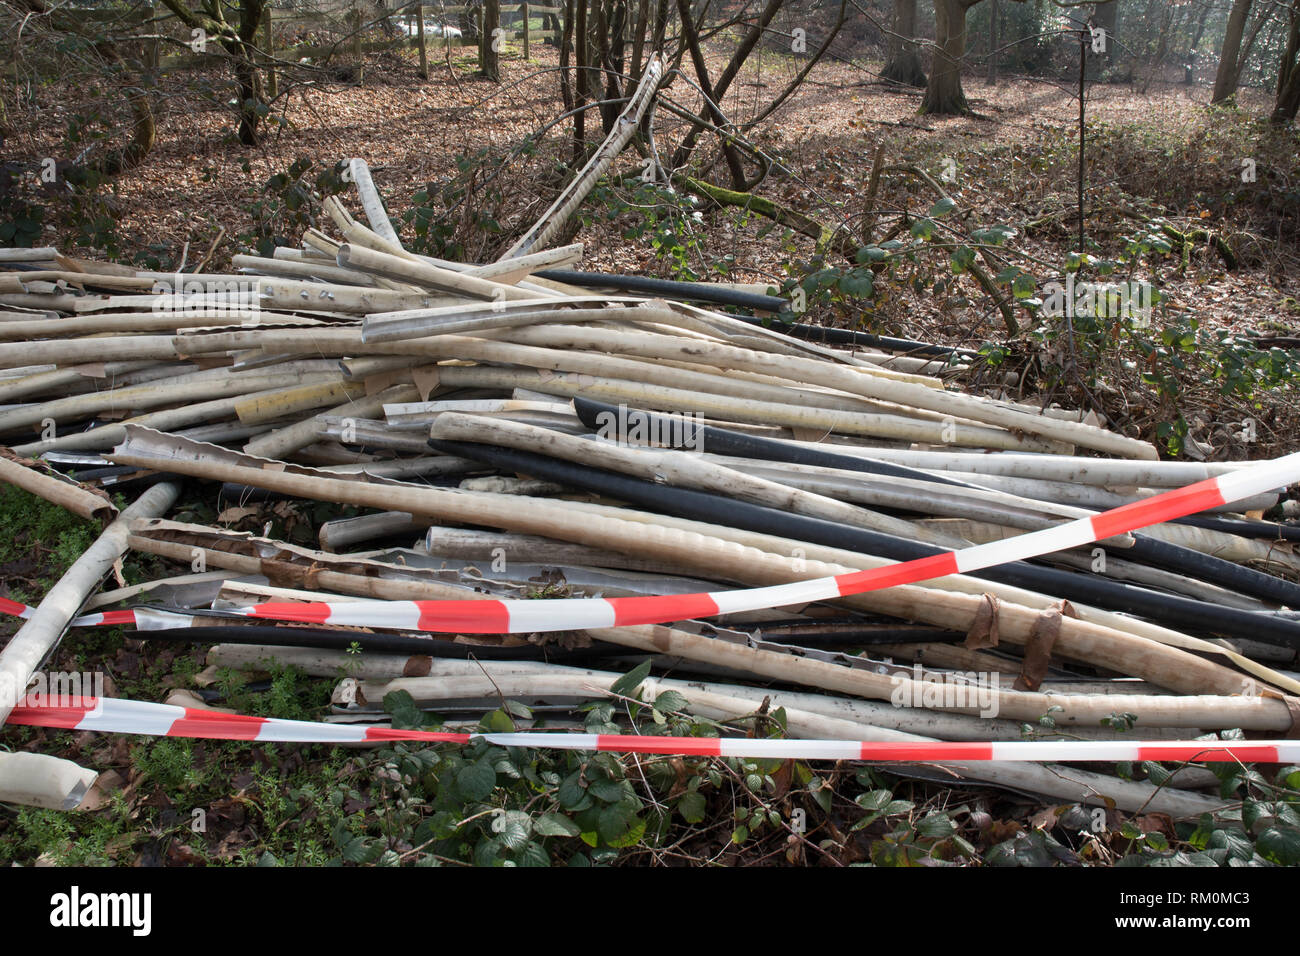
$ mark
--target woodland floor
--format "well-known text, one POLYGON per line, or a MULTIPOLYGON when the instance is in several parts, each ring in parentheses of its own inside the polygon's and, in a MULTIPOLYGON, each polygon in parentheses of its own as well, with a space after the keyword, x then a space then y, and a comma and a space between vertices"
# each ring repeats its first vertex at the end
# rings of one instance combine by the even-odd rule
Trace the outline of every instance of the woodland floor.
MULTIPOLYGON (((438 193, 454 183, 474 190, 445 217, 466 261, 490 261, 545 209, 563 181, 568 123, 552 128, 538 147, 488 175, 516 146, 562 112, 554 51, 539 42, 529 63, 516 53, 503 56, 500 86, 474 77, 471 50, 431 61, 429 81, 419 79, 412 52, 375 55, 367 60, 364 86, 336 82, 284 83, 259 148, 234 144, 222 73, 168 73, 161 86, 157 145, 144 164, 113 181, 109 201, 120 239, 119 258, 146 257, 163 269, 197 261, 209 248, 218 267, 265 235, 294 243, 312 216, 268 204, 268 180, 303 159, 306 182, 348 156, 365 157, 396 222, 424 189, 434 216, 446 213, 438 193)), ((1270 104, 1264 91, 1242 90, 1237 110, 1207 110, 1205 84, 1091 84, 1088 86, 1086 225, 1090 254, 1111 259, 1156 215, 1184 230, 1205 226, 1226 238, 1240 262, 1232 271, 1206 243, 1151 264, 1145 275, 1167 296, 1161 317, 1242 333, 1292 334, 1300 320, 1300 135, 1261 122, 1270 104), (1260 170, 1257 183, 1241 183, 1242 161, 1251 159, 1260 170)), ((917 165, 937 178, 945 167, 956 172, 949 188, 967 229, 1005 223, 1018 228, 1017 253, 1039 267, 1039 282, 1060 272, 1076 242, 1077 96, 1069 79, 966 77, 965 90, 975 116, 919 117, 920 91, 886 86, 877 80, 878 61, 824 61, 786 103, 749 133, 751 141, 783 166, 754 191, 826 224, 861 231, 864 193, 876 147, 890 166, 917 165)), ((586 244, 585 269, 671 276, 685 268, 702 277, 779 286, 813 250, 813 242, 741 211, 697 203, 695 217, 655 204, 638 207, 629 190, 615 188, 588 201, 576 240, 586 244), (656 245, 645 221, 675 217, 671 250, 656 245)), ((810 313, 807 320, 974 348, 1005 337, 1001 317, 968 275, 936 284, 933 266, 901 271, 863 308, 810 313)), ((38 87, 9 121, 13 153, 31 161, 72 152, 64 136, 71 120, 121 100, 94 88, 67 88, 38 87)), ((743 123, 781 90, 799 67, 792 57, 767 49, 753 55, 722 104, 731 121, 743 123)), ((899 214, 923 215, 937 197, 913 177, 885 174, 877 199, 875 240, 899 214)), ((1171 411, 1158 401, 1102 399, 1093 401, 1120 428, 1149 439, 1171 411)), ((1253 412, 1241 401, 1220 412, 1210 394, 1192 397, 1209 454, 1240 455, 1210 433, 1253 412)), ((707 133, 691 162, 695 173, 725 186, 726 172, 707 133)), ((663 108, 655 116, 660 154, 670 154, 686 125, 663 108)), ((1261 419, 1268 453, 1279 451, 1294 431, 1267 413, 1261 419)), ((666 94, 693 109, 695 93, 678 79, 666 94)), ((1025 397, 1081 403, 1082 393, 1038 395, 1031 380, 1025 397)), ((638 157, 629 150, 614 167, 624 177, 636 172, 638 157)), ((588 139, 599 140, 599 116, 588 113, 588 139)), ((716 77, 726 58, 714 50, 709 69, 716 77)))

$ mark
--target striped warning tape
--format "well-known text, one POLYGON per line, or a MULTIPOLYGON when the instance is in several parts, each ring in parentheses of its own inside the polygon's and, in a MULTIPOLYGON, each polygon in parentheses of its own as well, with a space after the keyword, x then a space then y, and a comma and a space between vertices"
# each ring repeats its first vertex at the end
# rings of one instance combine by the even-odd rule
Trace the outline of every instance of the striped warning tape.
POLYGON ((768 587, 674 595, 615 598, 571 598, 551 600, 470 600, 310 603, 269 602, 239 610, 244 616, 284 621, 455 633, 526 633, 654 624, 823 601, 957 573, 963 573, 1076 547, 1214 507, 1300 481, 1300 457, 1298 453, 1170 491, 1094 515, 1022 535, 874 569, 768 587))
POLYGON ((884 742, 814 739, 711 738, 540 732, 472 734, 423 731, 257 717, 112 698, 76 697, 52 703, 26 698, 12 711, 8 723, 74 730, 243 741, 322 744, 412 741, 461 744, 482 740, 501 746, 647 754, 775 759, 969 763, 990 761, 1039 762, 1117 761, 1238 762, 1283 763, 1300 762, 1300 741, 1100 741, 884 742))
POLYGON ((667 623, 688 619, 823 601, 958 573, 963 573, 1076 547, 1191 514, 1300 481, 1300 457, 1297 453, 1170 491, 1094 515, 1022 535, 874 569, 768 587, 676 595, 617 598, 571 598, 551 600, 489 600, 304 603, 269 602, 240 610, 248 617, 300 622, 455 633, 526 633, 667 623))
MULTIPOLYGON (((1080 546, 1300 482, 1300 452, 1163 493, 1101 513, 1010 538, 873 569, 767 587, 673 595, 618 598, 570 598, 550 600, 473 600, 264 603, 232 611, 236 615, 271 620, 444 633, 529 633, 654 624, 823 601, 1032 558, 1080 546)), ((71 622, 76 625, 129 624, 146 627, 141 611, 124 610, 88 615, 71 622)), ((25 616, 31 608, 6 600, 0 610, 25 616)))

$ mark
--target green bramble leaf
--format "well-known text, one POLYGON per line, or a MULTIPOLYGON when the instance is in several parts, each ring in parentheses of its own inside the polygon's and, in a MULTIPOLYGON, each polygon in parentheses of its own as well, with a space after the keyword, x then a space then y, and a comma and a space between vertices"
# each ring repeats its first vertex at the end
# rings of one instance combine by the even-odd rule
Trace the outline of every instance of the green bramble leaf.
POLYGON ((641 684, 649 674, 651 662, 647 660, 615 681, 610 688, 611 693, 626 697, 633 697, 641 684))

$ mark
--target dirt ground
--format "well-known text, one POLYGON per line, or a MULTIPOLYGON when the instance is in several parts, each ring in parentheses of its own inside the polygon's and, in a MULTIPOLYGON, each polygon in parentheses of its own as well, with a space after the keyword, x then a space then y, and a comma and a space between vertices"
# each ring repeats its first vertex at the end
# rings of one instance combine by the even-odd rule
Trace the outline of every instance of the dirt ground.
MULTIPOLYGON (((514 53, 503 57, 500 85, 474 77, 472 50, 430 63, 430 79, 420 80, 413 52, 372 55, 366 62, 365 85, 284 79, 261 146, 250 150, 232 141, 232 110, 213 95, 228 96, 228 78, 219 71, 166 74, 161 85, 157 144, 144 163, 111 183, 113 213, 122 239, 120 256, 148 249, 168 268, 210 255, 217 268, 250 245, 266 215, 267 180, 303 159, 310 163, 306 181, 348 156, 365 158, 398 226, 418 190, 436 194, 468 167, 477 191, 452 216, 476 212, 500 222, 498 231, 460 228, 465 260, 489 261, 545 210, 564 181, 569 123, 551 126, 539 147, 489 176, 495 163, 562 113, 555 50, 537 43, 531 63, 514 53)), ((1131 85, 1092 84, 1087 89, 1087 233, 1093 255, 1112 258, 1157 215, 1184 231, 1204 226, 1225 237, 1240 262, 1234 271, 1207 243, 1154 264, 1150 277, 1168 298, 1165 315, 1239 333, 1295 333, 1300 326, 1300 215, 1294 198, 1300 135, 1262 123, 1270 102, 1264 91, 1242 90, 1236 112, 1208 111, 1206 86, 1155 82, 1144 94, 1131 85), (1259 182, 1242 184, 1240 164, 1248 158, 1259 165, 1259 182)), ((754 191, 829 225, 861 232, 866 185, 877 146, 889 168, 914 165, 937 177, 946 168, 955 173, 947 185, 968 229, 1006 223, 1017 227, 1016 252, 1042 275, 1060 271, 1076 240, 1078 101, 1073 84, 1048 78, 967 76, 964 82, 972 117, 919 117, 921 91, 888 87, 877 80, 878 61, 827 60, 780 108, 746 135, 779 164, 754 191)), ((860 324, 874 331, 973 348, 1006 336, 995 304, 967 275, 939 286, 919 270, 898 280, 860 312, 809 315, 810 321, 860 324)), ((679 229, 688 252, 676 262, 703 277, 777 285, 813 254, 813 241, 741 212, 700 203, 679 229)), ((593 195, 576 238, 587 246, 583 269, 673 276, 673 264, 636 223, 654 210, 630 206, 615 215, 593 195)), ((70 120, 115 97, 98 89, 36 88, 24 123, 11 116, 14 153, 31 158, 60 153, 70 120)), ((728 118, 742 127, 794 77, 799 65, 791 56, 762 48, 754 54, 721 104, 728 118)), ((877 198, 875 241, 900 216, 923 216, 937 197, 913 177, 886 173, 877 198)), ((692 159, 693 173, 720 185, 728 182, 715 142, 705 135, 692 159)), ((663 107, 654 120, 660 155, 670 155, 687 125, 663 107)), ((693 111, 701 108, 687 71, 662 96, 693 111)), ((1236 408, 1202 414, 1207 430, 1242 416, 1236 408)), ((1284 444, 1289 430, 1274 413, 1267 428, 1272 446, 1284 444)), ((614 167, 623 176, 636 171, 638 156, 629 149, 614 167)), ((728 51, 720 45, 711 52, 710 73, 721 72, 728 51)), ((1165 413, 1153 407, 1141 411, 1145 429, 1165 413)), ((292 223, 281 232, 295 243, 304 223, 292 223)), ((591 112, 588 139, 599 139, 599 119, 591 112)), ((1280 418, 1296 411, 1287 399, 1280 418)), ((342 198, 361 214, 349 191, 342 198)))
MULTIPOLYGON (((143 165, 113 183, 121 232, 139 243, 205 249, 223 226, 228 234, 213 259, 217 264, 237 251, 234 238, 251 229, 250 205, 261 197, 266 180, 302 156, 324 165, 357 155, 369 162, 395 219, 422 185, 447 181, 455 172, 455 159, 488 148, 504 152, 562 112, 553 49, 538 44, 530 63, 515 55, 503 58, 500 86, 471 77, 467 54, 449 64, 434 60, 429 81, 420 80, 411 55, 384 54, 368 61, 365 86, 333 83, 293 86, 277 100, 263 146, 250 150, 231 142, 231 112, 185 86, 221 89, 221 74, 165 77, 156 146, 143 165)), ((890 89, 874 79, 879 63, 820 63, 806 84, 755 131, 754 142, 781 160, 791 175, 772 174, 757 191, 831 223, 841 215, 852 216, 854 198, 863 192, 874 148, 883 142, 887 162, 936 167, 951 156, 962 171, 953 194, 981 214, 1032 217, 1072 199, 1063 189, 1073 185, 1038 173, 1022 160, 1076 127, 1077 91, 1052 80, 1008 77, 991 86, 983 77, 966 77, 964 87, 976 117, 918 117, 920 91, 890 89), (993 159, 1008 159, 1008 169, 987 170, 993 159)), ((1090 85, 1087 98, 1089 123, 1120 127, 1153 123, 1165 129, 1194 128, 1204 116, 1208 91, 1203 86, 1155 85, 1144 95, 1125 85, 1090 85)), ((57 155, 68 119, 94 91, 41 90, 38 124, 18 124, 10 142, 19 155, 57 155)), ((722 107, 734 122, 743 122, 782 88, 795 71, 790 57, 760 50, 733 86, 722 107)), ((751 233, 708 238, 716 249, 728 243, 736 256, 735 281, 766 281, 783 275, 788 256, 779 243, 754 241, 751 233)), ((591 226, 578 237, 588 243, 588 268, 655 272, 650 251, 591 226)), ((517 182, 552 181, 546 149, 515 163, 508 173, 517 182)), ((1266 311, 1274 292, 1247 281, 1230 290, 1242 313, 1266 311)), ((520 229, 550 203, 550 190, 538 190, 505 228, 520 229)), ((656 125, 662 151, 678 139, 684 123, 660 110, 656 125)), ((1300 272, 1279 270, 1268 279, 1282 295, 1296 296, 1300 272)), ((699 107, 693 91, 679 78, 666 94, 691 109, 699 107)), ((1244 90, 1240 106, 1258 115, 1266 110, 1267 96, 1244 90)), ((568 124, 550 130, 549 141, 559 143, 568 124)), ((1169 214, 1197 216, 1201 209, 1172 209, 1169 214)), ((633 169, 635 156, 624 155, 622 164, 633 169)), ((1236 172, 1225 162, 1225 181, 1236 172)), ((1107 184, 1089 182, 1090 192, 1107 184)))

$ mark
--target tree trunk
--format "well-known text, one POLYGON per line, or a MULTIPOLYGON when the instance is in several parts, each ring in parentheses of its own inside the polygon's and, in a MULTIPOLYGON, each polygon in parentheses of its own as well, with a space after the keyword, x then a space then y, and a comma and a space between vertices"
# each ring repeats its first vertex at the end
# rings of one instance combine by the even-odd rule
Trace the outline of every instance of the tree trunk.
POLYGON ((1300 0, 1292 0, 1289 10, 1289 29, 1286 47, 1281 59, 1279 68, 1276 103, 1270 118, 1271 123, 1280 124, 1295 120, 1300 109, 1300 0))
POLYGON ((1238 62, 1244 29, 1248 18, 1252 0, 1234 0, 1228 19, 1211 100, 1211 104, 1217 104, 1225 101, 1235 94, 1240 73, 1238 62))
POLYGON ((638 5, 633 26, 633 43, 631 67, 629 71, 629 86, 639 81, 641 75, 646 32, 649 25, 649 9, 648 0, 638 0, 638 5))
POLYGON ((500 26, 500 0, 484 0, 482 33, 480 37, 480 74, 496 83, 500 81, 499 58, 499 44, 503 34, 497 32, 500 26))
POLYGON ((260 118, 257 108, 262 99, 260 74, 247 59, 241 58, 235 61, 236 84, 239 101, 239 113, 238 136, 241 143, 250 146, 257 145, 259 141, 259 128, 260 118))
POLYGON ((1195 70, 1198 47, 1202 38, 1211 6, 1207 4, 1202 7, 1198 17, 1196 29, 1190 44, 1185 58, 1184 73, 1184 85, 1192 85, 1195 80, 1195 70))
POLYGON ((1241 75, 1249 58, 1261 31, 1264 26, 1272 21, 1272 9, 1266 5, 1261 5, 1239 54, 1236 69, 1236 83, 1239 84, 1241 75))
POLYGON ((565 0, 561 6, 562 16, 561 34, 558 41, 559 49, 559 72, 561 93, 564 112, 568 113, 574 109, 574 92, 570 76, 570 71, 572 56, 572 29, 574 21, 574 0, 565 0))
POLYGON ((1166 7, 1162 18, 1157 46, 1150 65, 1150 69, 1140 91, 1144 96, 1147 92, 1150 85, 1160 69, 1168 53, 1170 37, 1176 32, 1175 27, 1176 21, 1181 19, 1181 10, 1176 10, 1172 7, 1166 7))
POLYGON ((1089 69, 1095 69, 1097 77, 1104 75, 1107 82, 1130 82, 1132 77, 1131 63, 1121 68, 1124 51, 1118 40, 1119 4, 1118 0, 1105 0, 1095 5, 1092 25, 1104 29, 1107 40, 1104 52, 1088 56, 1089 69))
POLYGON ((209 38, 216 38, 231 59, 235 76, 237 94, 238 136, 243 145, 257 145, 261 113, 266 109, 263 98, 261 73, 254 63, 252 57, 257 33, 267 6, 267 0, 240 0, 232 5, 239 12, 239 21, 233 31, 220 6, 204 7, 202 12, 190 9, 183 0, 162 0, 164 6, 188 28, 203 30, 209 38))
POLYGON ((999 23, 1000 12, 999 7, 999 0, 991 0, 989 25, 988 62, 988 81, 991 86, 996 86, 998 77, 999 23))
POLYGON ((256 36, 264 15, 264 0, 242 0, 240 7, 240 19, 237 32, 243 47, 231 51, 235 56, 234 62, 239 101, 239 121, 238 134, 241 143, 249 146, 258 145, 261 108, 264 103, 261 71, 254 65, 251 52, 255 46, 256 36))
MULTIPOLYGON (((782 6, 785 0, 767 0, 756 22, 752 24, 732 54, 730 60, 714 85, 710 85, 698 34, 691 13, 689 0, 678 0, 679 15, 682 21, 682 41, 679 45, 679 58, 689 51, 703 90, 712 102, 720 106, 730 85, 782 6)), ((671 165, 673 169, 682 168, 704 128, 697 123, 693 125, 674 153, 671 165)), ((723 148, 736 188, 743 189, 744 178, 739 166, 734 147, 724 142, 723 148)), ((725 122, 713 106, 704 111, 721 127, 725 122)))
POLYGON ((926 76, 920 61, 918 48, 914 40, 917 16, 916 6, 917 0, 894 0, 894 10, 892 26, 893 35, 888 39, 886 63, 881 75, 886 80, 915 87, 925 87, 926 76))
MULTIPOLYGON (((589 75, 587 0, 574 0, 575 15, 573 32, 575 49, 575 97, 574 108, 578 109, 588 103, 589 75)), ((586 111, 575 113, 574 123, 573 163, 575 167, 581 164, 586 154, 586 111)))
MULTIPOLYGON (((624 69, 626 51, 625 42, 627 6, 623 0, 608 0, 598 4, 597 36, 599 40, 600 65, 607 71, 604 75, 604 100, 615 101, 622 97, 620 82, 624 69)), ((607 102, 600 107, 603 131, 607 135, 613 128, 622 110, 622 104, 615 102, 607 102)))
POLYGON ((966 40, 966 11, 980 0, 935 0, 937 47, 924 99, 920 109, 921 114, 944 115, 962 115, 971 113, 962 89, 960 75, 966 40))

